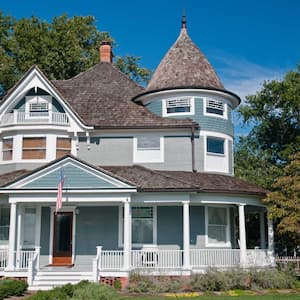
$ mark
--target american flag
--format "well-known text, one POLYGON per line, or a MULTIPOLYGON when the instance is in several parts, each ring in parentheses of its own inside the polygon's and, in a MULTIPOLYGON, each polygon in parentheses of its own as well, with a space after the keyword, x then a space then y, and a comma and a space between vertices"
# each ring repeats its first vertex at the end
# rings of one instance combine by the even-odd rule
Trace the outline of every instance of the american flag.
POLYGON ((64 183, 65 177, 63 171, 63 169, 61 169, 60 172, 60 179, 58 185, 57 196, 56 207, 56 211, 57 213, 62 206, 62 191, 64 183))

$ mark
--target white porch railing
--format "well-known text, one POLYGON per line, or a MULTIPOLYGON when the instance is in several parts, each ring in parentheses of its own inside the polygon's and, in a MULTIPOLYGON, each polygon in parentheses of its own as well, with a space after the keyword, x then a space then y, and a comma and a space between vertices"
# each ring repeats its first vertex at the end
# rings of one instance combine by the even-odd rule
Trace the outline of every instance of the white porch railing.
POLYGON ((114 250, 102 250, 101 253, 101 255, 99 267, 102 270, 119 270, 123 268, 124 262, 124 251, 114 250))
POLYGON ((211 267, 225 267, 238 266, 240 263, 240 249, 190 249, 190 262, 191 266, 196 268, 211 267))
POLYGON ((250 249, 252 250, 247 250, 247 264, 250 266, 256 267, 257 266, 261 266, 259 267, 271 265, 271 260, 268 254, 268 251, 263 249, 250 249))
POLYGON ((35 250, 21 250, 16 252, 16 269, 20 270, 24 270, 28 269, 29 264, 30 260, 32 260, 37 251, 35 250))
POLYGON ((2 119, 0 122, 1 125, 7 125, 28 124, 43 124, 47 123, 48 124, 63 125, 67 125, 69 124, 69 120, 67 114, 65 113, 54 112, 50 112, 46 115, 42 116, 33 116, 28 113, 24 112, 15 111, 12 113, 10 113, 3 115, 2 119))
POLYGON ((33 283, 33 282, 35 275, 39 268, 39 261, 40 251, 40 247, 37 247, 33 255, 29 260, 28 265, 28 284, 30 287, 33 283))
POLYGON ((8 257, 8 249, 1 249, 0 252, 0 269, 3 269, 7 267, 8 257))
POLYGON ((149 250, 144 249, 140 250, 132 250, 131 255, 131 264, 133 269, 178 269, 182 267, 183 263, 183 250, 161 250, 157 249, 157 250, 153 249, 149 250))

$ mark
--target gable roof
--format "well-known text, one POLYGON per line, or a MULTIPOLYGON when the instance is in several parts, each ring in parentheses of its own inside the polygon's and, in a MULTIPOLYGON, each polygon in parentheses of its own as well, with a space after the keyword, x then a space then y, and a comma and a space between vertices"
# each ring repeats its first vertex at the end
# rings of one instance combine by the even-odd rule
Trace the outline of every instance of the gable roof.
POLYGON ((146 92, 152 91, 186 87, 189 88, 193 87, 198 88, 207 88, 225 91, 224 87, 210 63, 198 47, 193 42, 187 33, 186 28, 182 28, 179 37, 163 58, 153 75, 146 89, 146 92))
POLYGON ((144 107, 132 102, 131 99, 145 90, 111 64, 105 62, 101 62, 93 67, 68 80, 56 80, 52 81, 56 87, 71 106, 83 120, 86 125, 91 125, 101 129, 126 128, 134 128, 189 127, 198 125, 190 119, 171 119, 158 116, 152 113, 144 107))

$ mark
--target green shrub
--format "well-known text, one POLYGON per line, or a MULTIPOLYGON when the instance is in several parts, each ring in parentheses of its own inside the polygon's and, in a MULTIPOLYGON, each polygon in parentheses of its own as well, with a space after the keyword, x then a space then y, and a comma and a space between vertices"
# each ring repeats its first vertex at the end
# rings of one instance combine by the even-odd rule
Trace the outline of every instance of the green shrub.
POLYGON ((77 300, 117 300, 118 298, 116 291, 111 287, 103 284, 95 283, 90 283, 85 285, 84 285, 80 288, 76 288, 73 295, 72 299, 77 300))
POLYGON ((127 288, 129 292, 138 293, 154 293, 155 287, 155 285, 151 277, 150 276, 146 276, 136 273, 132 273, 130 276, 129 280, 129 284, 127 288))
POLYGON ((114 280, 114 288, 117 290, 121 290, 122 286, 121 281, 119 279, 115 279, 117 280, 114 280))
POLYGON ((251 283, 251 288, 254 289, 283 289, 294 288, 296 285, 297 278, 293 275, 295 274, 288 273, 274 269, 270 269, 266 270, 261 270, 259 271, 255 270, 249 271, 251 283))
POLYGON ((27 283, 21 280, 20 280, 5 279, 0 281, 0 298, 1 300, 4 298, 11 296, 21 296, 26 290, 28 286, 27 283))
POLYGON ((40 291, 33 295, 26 299, 35 300, 65 300, 69 299, 68 295, 65 292, 61 287, 58 287, 48 291, 40 291))

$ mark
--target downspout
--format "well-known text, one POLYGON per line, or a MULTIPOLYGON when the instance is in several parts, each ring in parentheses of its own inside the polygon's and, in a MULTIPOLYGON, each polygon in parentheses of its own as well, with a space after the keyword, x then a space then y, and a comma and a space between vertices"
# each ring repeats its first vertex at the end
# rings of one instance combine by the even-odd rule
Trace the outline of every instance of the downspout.
POLYGON ((192 156, 192 171, 195 172, 196 172, 195 163, 195 141, 194 143, 195 135, 195 127, 193 126, 191 130, 191 148, 192 154, 191 152, 192 156))

